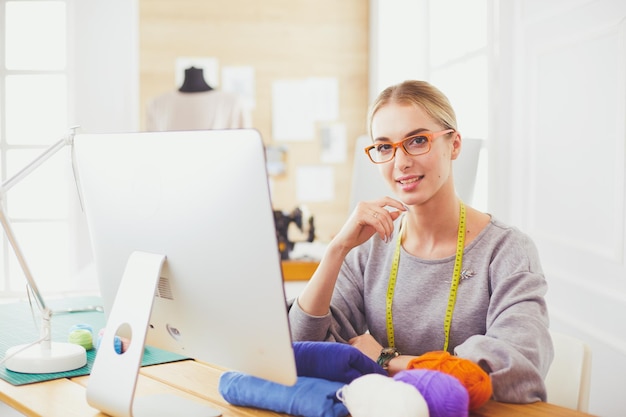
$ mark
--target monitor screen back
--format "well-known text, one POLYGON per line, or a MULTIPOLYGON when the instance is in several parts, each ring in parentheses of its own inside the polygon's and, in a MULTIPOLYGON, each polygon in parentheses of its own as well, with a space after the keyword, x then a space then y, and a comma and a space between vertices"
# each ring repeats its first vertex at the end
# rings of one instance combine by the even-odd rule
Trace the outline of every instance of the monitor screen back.
POLYGON ((166 261, 157 286, 146 343, 200 360, 288 385, 295 383, 296 373, 265 161, 263 141, 255 129, 112 134, 83 134, 74 136, 74 160, 77 178, 91 239, 105 313, 109 313, 129 255, 136 250, 166 255, 166 261))

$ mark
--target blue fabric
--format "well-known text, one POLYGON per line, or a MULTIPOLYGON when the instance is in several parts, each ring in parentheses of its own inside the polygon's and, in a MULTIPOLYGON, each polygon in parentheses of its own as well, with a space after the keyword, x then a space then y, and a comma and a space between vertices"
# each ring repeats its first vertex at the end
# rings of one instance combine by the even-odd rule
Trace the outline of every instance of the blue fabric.
POLYGON ((360 351, 355 347, 348 344, 333 342, 294 342, 293 345, 298 376, 302 376, 320 378, 333 381, 348 383, 361 376, 368 374, 375 373, 388 376, 388 373, 379 365, 360 351))
POLYGON ((296 384, 292 386, 287 386, 238 372, 232 371, 227 371, 220 376, 218 388, 220 393, 225 400, 231 404, 241 406, 254 407, 297 416, 308 417, 346 417, 349 413, 345 405, 336 396, 337 390, 346 384, 317 378, 303 377, 298 377, 296 384))

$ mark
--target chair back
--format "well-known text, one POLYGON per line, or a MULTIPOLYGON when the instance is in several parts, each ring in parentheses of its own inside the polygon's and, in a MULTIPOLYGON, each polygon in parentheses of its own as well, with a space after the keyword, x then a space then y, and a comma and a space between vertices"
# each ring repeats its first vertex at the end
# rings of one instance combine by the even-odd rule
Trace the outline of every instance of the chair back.
POLYGON ((473 201, 477 174, 481 152, 485 143, 485 139, 473 138, 463 138, 462 143, 462 149, 460 154, 457 159, 453 162, 454 180, 457 193, 464 202, 471 205, 473 201))
POLYGON ((547 402, 587 413, 588 408, 591 371, 591 351, 588 345, 581 340, 569 335, 557 332, 551 331, 554 348, 554 358, 545 380, 547 391, 547 402))

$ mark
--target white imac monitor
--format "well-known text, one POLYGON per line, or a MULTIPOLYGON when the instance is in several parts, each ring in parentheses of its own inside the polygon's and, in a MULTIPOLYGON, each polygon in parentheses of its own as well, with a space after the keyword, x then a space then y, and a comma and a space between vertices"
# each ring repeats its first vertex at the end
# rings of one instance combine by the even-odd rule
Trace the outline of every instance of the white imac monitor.
MULTIPOLYGON (((133 396, 144 343, 203 361, 287 385, 296 383, 296 371, 267 175, 263 141, 255 129, 113 134, 81 134, 74 137, 74 160, 76 176, 92 242, 97 273, 107 321, 107 328, 94 364, 87 391, 88 400, 91 405, 111 415, 141 415, 133 396), (128 351, 120 355, 113 350, 114 334, 129 335, 131 340, 128 351)), ((178 410, 175 415, 190 415, 178 410)))

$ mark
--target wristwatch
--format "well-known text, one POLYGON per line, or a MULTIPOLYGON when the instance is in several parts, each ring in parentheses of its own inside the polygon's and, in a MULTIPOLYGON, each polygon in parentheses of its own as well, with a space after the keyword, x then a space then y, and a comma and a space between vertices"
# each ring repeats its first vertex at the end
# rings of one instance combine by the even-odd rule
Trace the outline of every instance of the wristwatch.
POLYGON ((382 349, 380 355, 377 360, 377 363, 384 369, 388 369, 389 365, 389 362, 394 358, 400 355, 399 351, 394 347, 387 347, 382 349))

